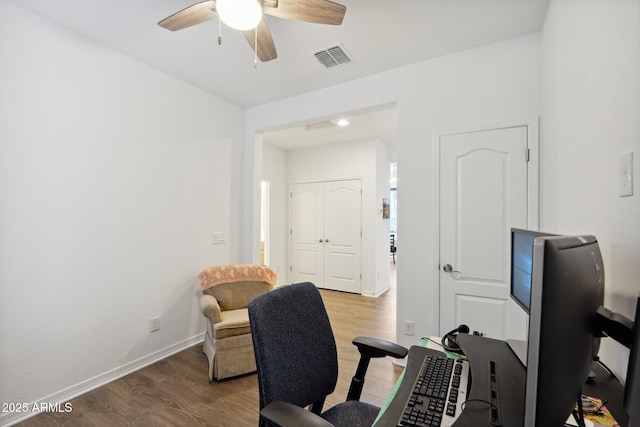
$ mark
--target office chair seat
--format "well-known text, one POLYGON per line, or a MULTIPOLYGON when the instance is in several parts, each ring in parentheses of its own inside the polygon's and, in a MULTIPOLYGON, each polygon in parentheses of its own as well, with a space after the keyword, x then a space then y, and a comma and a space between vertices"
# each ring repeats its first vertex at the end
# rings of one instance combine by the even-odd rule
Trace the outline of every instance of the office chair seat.
POLYGON ((372 425, 378 415, 380 408, 374 405, 364 402, 350 400, 345 402, 340 403, 330 408, 320 416, 335 426, 368 427, 372 425))

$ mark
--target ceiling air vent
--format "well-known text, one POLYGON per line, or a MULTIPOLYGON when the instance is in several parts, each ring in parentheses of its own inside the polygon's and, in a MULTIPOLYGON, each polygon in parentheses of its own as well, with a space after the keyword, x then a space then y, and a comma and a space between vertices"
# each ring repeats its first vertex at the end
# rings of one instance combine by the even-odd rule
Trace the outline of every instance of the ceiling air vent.
POLYGON ((337 45, 315 53, 314 54, 318 61, 327 68, 330 68, 339 65, 345 64, 353 61, 352 59, 342 45, 337 45))
POLYGON ((323 129, 332 127, 336 126, 330 121, 321 121, 323 122, 319 122, 305 125, 306 131, 311 131, 323 129))

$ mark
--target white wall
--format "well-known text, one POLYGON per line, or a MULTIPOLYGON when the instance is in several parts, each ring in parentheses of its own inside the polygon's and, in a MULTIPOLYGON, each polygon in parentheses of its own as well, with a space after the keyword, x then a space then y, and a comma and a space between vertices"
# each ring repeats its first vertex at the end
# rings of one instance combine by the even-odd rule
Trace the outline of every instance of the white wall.
MULTIPOLYGON (((381 249, 380 244, 380 231, 383 224, 380 210, 383 196, 379 190, 380 163, 386 164, 387 187, 385 197, 388 197, 389 190, 388 179, 388 151, 383 143, 377 140, 365 140, 286 151, 288 183, 313 182, 348 179, 361 179, 363 192, 362 203, 362 224, 363 282, 362 293, 366 295, 378 295, 389 287, 389 262, 380 266, 380 250, 385 251, 388 256, 388 243, 381 249), (383 273, 385 269, 387 278, 385 283, 383 273)), ((388 240, 388 227, 385 235, 388 240)))
MULTIPOLYGON (((542 83, 541 208, 540 223, 543 230, 567 234, 590 233, 598 238, 605 263, 606 291, 605 303, 611 309, 632 317, 635 309, 635 300, 640 290, 640 22, 640 0, 565 0, 551 2, 542 34, 542 83), (618 194, 618 163, 621 156, 634 151, 635 196, 622 198, 618 194)), ((622 377, 626 373, 627 350, 605 338, 601 352, 602 359, 622 377)))
MULTIPOLYGON (((398 317, 400 321, 406 319, 415 321, 415 337, 405 336, 398 330, 398 341, 405 346, 413 345, 417 337, 439 333, 438 319, 436 242, 434 238, 434 189, 432 136, 434 132, 466 125, 518 119, 530 119, 538 115, 540 110, 540 34, 531 34, 526 36, 442 57, 246 110, 245 120, 245 148, 248 160, 255 154, 254 135, 260 131, 306 120, 393 103, 397 105, 399 139, 397 145, 398 172, 399 234, 402 240, 402 255, 398 257, 397 272, 397 289, 398 317)), ((256 197, 250 193, 256 180, 248 182, 245 228, 252 229, 256 220, 256 197)), ((251 180, 255 170, 251 161, 247 160, 247 179, 251 180)), ((251 249, 242 253, 245 259, 251 259, 251 249)), ((245 238, 245 248, 251 248, 251 238, 245 238)))
POLYGON ((288 194, 286 152, 279 148, 263 143, 262 174, 262 180, 269 182, 270 191, 269 212, 269 265, 278 275, 278 284, 287 283, 288 271, 288 203, 289 199, 288 194))
MULTIPOLYGON (((7 1, 0 1, 0 256, 0 402, 24 402, 61 401, 200 340, 204 327, 197 301, 199 290, 197 275, 207 265, 237 260, 236 244, 212 246, 213 231, 226 232, 229 241, 239 241, 239 207, 230 196, 240 191, 243 112, 238 108, 40 18, 7 1), (160 316, 161 331, 149 333, 151 316, 160 316)), ((16 420, 17 414, 1 413, 0 424, 16 420)))

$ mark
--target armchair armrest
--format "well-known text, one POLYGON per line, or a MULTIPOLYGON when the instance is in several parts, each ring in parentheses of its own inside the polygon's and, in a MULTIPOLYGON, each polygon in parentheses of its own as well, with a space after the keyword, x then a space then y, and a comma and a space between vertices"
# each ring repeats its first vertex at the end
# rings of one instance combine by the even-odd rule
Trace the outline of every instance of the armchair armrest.
POLYGON ((334 427, 333 425, 311 411, 289 403, 281 401, 274 401, 263 408, 260 412, 260 417, 270 425, 278 427, 297 427, 301 426, 310 427, 334 427))
POLYGON ((220 321, 220 314, 221 310, 218 302, 216 298, 211 295, 207 294, 203 294, 200 299, 200 308, 202 313, 210 320, 212 324, 219 323, 220 321))
POLYGON ((357 368, 356 373, 352 379, 346 400, 359 400, 361 395, 364 384, 366 372, 371 358, 378 358, 388 356, 396 358, 403 358, 408 354, 408 349, 386 340, 369 337, 358 336, 351 341, 357 347, 361 357, 357 368))

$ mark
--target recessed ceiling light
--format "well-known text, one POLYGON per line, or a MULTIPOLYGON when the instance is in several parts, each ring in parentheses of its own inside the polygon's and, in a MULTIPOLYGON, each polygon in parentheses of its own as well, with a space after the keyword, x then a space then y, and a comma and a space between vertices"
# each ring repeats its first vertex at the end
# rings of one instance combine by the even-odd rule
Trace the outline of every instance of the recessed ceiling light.
POLYGON ((349 125, 349 121, 343 117, 336 122, 336 125, 343 127, 349 125))

